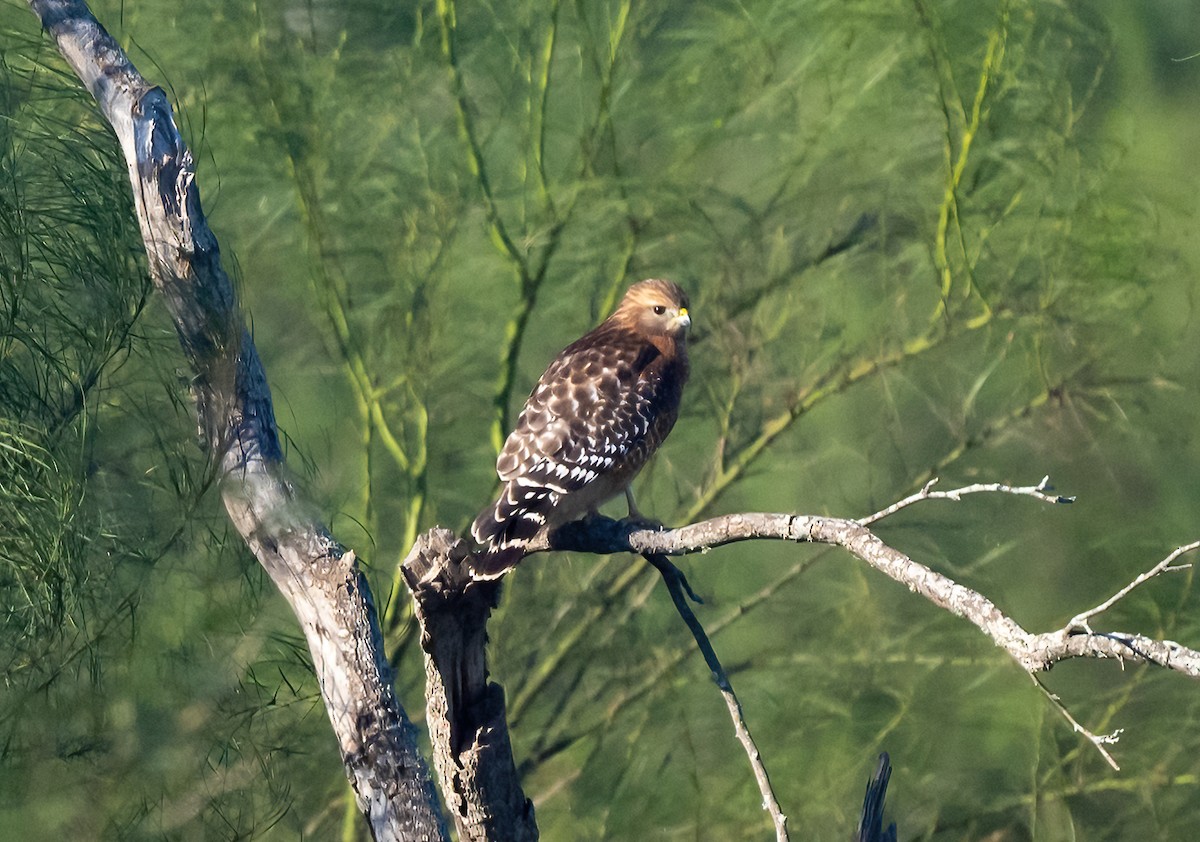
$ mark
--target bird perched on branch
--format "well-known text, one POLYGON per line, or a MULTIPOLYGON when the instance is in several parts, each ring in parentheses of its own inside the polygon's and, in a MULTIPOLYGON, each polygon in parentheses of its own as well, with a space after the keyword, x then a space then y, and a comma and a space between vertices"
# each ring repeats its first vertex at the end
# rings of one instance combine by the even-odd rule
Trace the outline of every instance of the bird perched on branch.
POLYGON ((631 286, 610 318, 562 351, 547 368, 530 395, 497 460, 497 472, 503 485, 498 500, 476 517, 471 534, 486 550, 476 558, 474 568, 477 578, 498 578, 519 561, 529 540, 541 533, 593 513, 601 504, 624 491, 632 517, 640 518, 628 486, 674 426, 688 369, 686 336, 690 321, 687 296, 676 283, 651 278, 631 286))

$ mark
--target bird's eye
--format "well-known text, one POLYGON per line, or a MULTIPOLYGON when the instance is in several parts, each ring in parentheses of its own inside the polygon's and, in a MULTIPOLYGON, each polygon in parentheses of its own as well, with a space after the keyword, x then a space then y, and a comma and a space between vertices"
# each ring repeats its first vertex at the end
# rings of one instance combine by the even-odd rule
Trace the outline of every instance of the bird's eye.
POLYGON ((657 305, 653 307, 653 312, 657 315, 663 315, 666 311, 666 307, 662 305, 657 305))

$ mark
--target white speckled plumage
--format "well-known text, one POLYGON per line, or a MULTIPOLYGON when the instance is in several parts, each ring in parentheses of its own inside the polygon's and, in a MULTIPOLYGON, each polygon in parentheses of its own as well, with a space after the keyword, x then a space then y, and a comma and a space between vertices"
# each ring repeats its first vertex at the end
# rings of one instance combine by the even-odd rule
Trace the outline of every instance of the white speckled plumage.
POLYGON ((523 545, 539 533, 587 515, 607 500, 624 491, 674 426, 688 369, 686 334, 690 321, 686 294, 673 282, 654 279, 632 285, 611 317, 562 351, 548 367, 532 391, 497 460, 497 473, 504 486, 496 502, 484 510, 473 523, 472 534, 485 549, 476 565, 476 574, 487 579, 501 575, 523 557, 523 545))

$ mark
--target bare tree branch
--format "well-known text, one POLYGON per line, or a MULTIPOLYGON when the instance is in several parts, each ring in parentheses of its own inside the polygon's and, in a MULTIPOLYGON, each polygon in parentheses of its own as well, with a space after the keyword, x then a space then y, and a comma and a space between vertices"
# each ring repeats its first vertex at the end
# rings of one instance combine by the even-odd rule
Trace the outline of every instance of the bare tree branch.
POLYGON ((959 501, 964 495, 987 492, 1027 496, 1052 504, 1072 503, 1074 498, 1051 495, 1048 476, 1035 486, 1018 487, 997 483, 975 484, 944 492, 933 491, 934 479, 919 491, 865 518, 856 520, 762 513, 731 514, 672 530, 647 528, 642 523, 597 517, 564 526, 530 545, 530 551, 569 550, 595 553, 639 552, 660 570, 681 616, 691 630, 729 706, 737 734, 746 751, 780 839, 787 838, 784 814, 775 800, 758 751, 745 726, 741 708, 700 625, 683 598, 682 575, 664 556, 703 553, 715 547, 746 540, 772 539, 836 545, 842 547, 940 607, 974 623, 1026 670, 1075 731, 1083 735, 1114 769, 1120 769, 1106 746, 1116 742, 1120 732, 1098 736, 1080 724, 1057 698, 1046 689, 1036 674, 1063 660, 1079 657, 1130 659, 1147 662, 1200 678, 1200 653, 1171 641, 1160 641, 1133 634, 1092 632, 1087 620, 1109 608, 1149 578, 1190 567, 1173 563, 1182 555, 1200 548, 1200 540, 1179 548, 1099 606, 1077 615, 1060 629, 1038 635, 1026 631, 982 595, 935 572, 884 543, 865 527, 905 508, 927 500, 945 499, 959 501))
POLYGON ((1114 771, 1120 771, 1119 766, 1106 746, 1114 744, 1118 741, 1123 729, 1118 729, 1110 734, 1096 734, 1079 723, 1062 703, 1058 696, 1051 692, 1037 676, 1033 676, 1033 680, 1051 704, 1068 722, 1074 731, 1084 736, 1097 750, 1114 771))
POLYGON ((378 840, 448 839, 429 772, 417 748, 415 730, 396 699, 372 595, 352 553, 340 546, 319 521, 309 515, 285 474, 266 377, 252 340, 243 325, 232 285, 221 265, 218 245, 203 215, 191 155, 179 134, 166 95, 143 78, 81 0, 30 0, 31 8, 56 41, 60 52, 91 92, 117 136, 126 159, 153 283, 165 300, 193 373, 192 385, 203 441, 222 480, 222 496, 231 520, 294 611, 306 636, 323 697, 357 801, 378 840))
POLYGON ((861 525, 868 526, 922 501, 937 499, 946 499, 958 502, 966 495, 978 493, 1004 493, 1021 496, 1031 496, 1044 502, 1056 504, 1074 503, 1075 497, 1066 497, 1049 494, 1053 489, 1046 475, 1038 485, 1019 487, 998 483, 979 483, 947 491, 934 491, 934 486, 940 481, 936 478, 931 479, 917 492, 873 514, 858 520, 861 525))
POLYGON ((1150 570, 1141 574, 1130 583, 1100 605, 1079 614, 1072 618, 1067 624, 1067 628, 1093 634, 1088 622, 1091 618, 1106 611, 1141 584, 1163 573, 1183 571, 1190 568, 1191 564, 1177 565, 1173 563, 1181 556, 1200 548, 1200 540, 1178 548, 1161 561, 1150 570))
MULTIPOLYGON (((671 530, 655 530, 636 523, 599 518, 568 524, 531 546, 531 551, 566 550, 596 553, 630 552, 675 555, 702 553, 723 545, 747 540, 768 539, 838 545, 934 604, 973 623, 1013 657, 1022 668, 1031 673, 1047 670, 1060 661, 1078 657, 1109 658, 1148 662, 1194 677, 1200 677, 1200 652, 1171 641, 1154 640, 1139 634, 1110 632, 1103 634, 1091 633, 1082 622, 1094 612, 1088 612, 1059 629, 1038 634, 1028 632, 979 593, 932 570, 886 544, 858 520, 771 513, 742 513, 722 516, 671 530)), ((1029 496, 1031 489, 999 485, 968 488, 1029 496)), ((1199 545, 1187 545, 1154 568, 1158 572, 1169 571, 1178 555, 1199 545)), ((939 493, 941 497, 950 499, 960 491, 939 493)), ((931 494, 919 499, 936 499, 931 494)), ((1046 494, 1043 499, 1058 502, 1046 494)), ((1100 608, 1111 606, 1112 599, 1100 608)))

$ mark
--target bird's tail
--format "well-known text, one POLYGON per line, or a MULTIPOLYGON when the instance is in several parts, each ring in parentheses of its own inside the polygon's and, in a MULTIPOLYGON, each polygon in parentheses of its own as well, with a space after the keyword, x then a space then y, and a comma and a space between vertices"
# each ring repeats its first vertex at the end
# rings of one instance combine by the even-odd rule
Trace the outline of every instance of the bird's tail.
POLYGON ((474 569, 478 578, 497 578, 517 564, 524 556, 526 543, 537 534, 547 522, 547 515, 556 502, 554 491, 545 487, 523 485, 518 479, 506 484, 496 502, 481 512, 472 525, 472 535, 477 542, 485 547, 485 552, 477 554, 474 569))
POLYGON ((486 550, 474 555, 470 563, 470 568, 474 579, 481 580, 488 580, 500 578, 513 568, 525 556, 524 547, 514 545, 495 550, 486 550))

